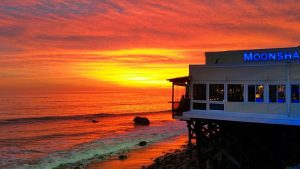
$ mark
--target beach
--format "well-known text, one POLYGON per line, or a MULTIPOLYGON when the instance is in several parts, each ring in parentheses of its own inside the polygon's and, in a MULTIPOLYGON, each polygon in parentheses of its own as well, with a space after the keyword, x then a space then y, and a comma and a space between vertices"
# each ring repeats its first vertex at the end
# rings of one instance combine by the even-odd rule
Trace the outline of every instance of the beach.
MULTIPOLYGON (((116 169, 133 169, 150 168, 148 169, 159 168, 166 167, 167 163, 162 163, 162 159, 164 159, 168 156, 171 156, 172 154, 176 155, 180 152, 185 150, 187 142, 187 136, 186 134, 182 134, 182 135, 170 138, 157 143, 154 143, 141 148, 124 153, 122 153, 128 157, 129 158, 122 160, 119 159, 119 156, 115 156, 109 159, 105 160, 101 162, 96 162, 92 163, 85 168, 90 169, 101 169, 105 168, 116 169), (157 167, 157 165, 160 165, 160 167, 157 167)), ((176 162, 175 159, 174 162, 176 162)))

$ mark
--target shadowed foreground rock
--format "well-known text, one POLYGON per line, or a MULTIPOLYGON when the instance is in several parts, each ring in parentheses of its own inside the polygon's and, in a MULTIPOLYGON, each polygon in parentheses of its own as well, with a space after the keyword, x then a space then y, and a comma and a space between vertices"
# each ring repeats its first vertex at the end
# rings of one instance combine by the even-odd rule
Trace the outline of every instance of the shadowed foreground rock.
POLYGON ((146 126, 150 125, 150 120, 148 118, 144 117, 135 117, 134 120, 133 120, 136 125, 142 125, 146 126))
MULTIPOLYGON (((196 161, 192 159, 189 158, 190 155, 186 148, 181 150, 176 150, 172 153, 167 153, 164 155, 155 159, 153 164, 147 167, 143 166, 142 169, 196 169, 196 161)), ((198 155, 194 154, 192 155, 195 157, 198 155)))

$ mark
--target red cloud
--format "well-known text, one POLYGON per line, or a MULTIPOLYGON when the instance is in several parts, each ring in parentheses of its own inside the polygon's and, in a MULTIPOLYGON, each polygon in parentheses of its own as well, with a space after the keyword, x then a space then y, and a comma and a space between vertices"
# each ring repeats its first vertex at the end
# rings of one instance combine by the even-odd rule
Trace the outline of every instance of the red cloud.
MULTIPOLYGON (((182 1, 176 0, 171 2, 155 0, 151 1, 142 0, 138 1, 105 1, 63 0, 47 1, 25 0, 3 0, 0 7, 0 58, 9 56, 12 60, 0 61, 5 67, 0 68, 0 72, 12 71, 21 76, 32 76, 33 68, 41 73, 34 74, 35 78, 50 73, 55 79, 55 74, 59 74, 60 78, 76 76, 65 72, 69 72, 64 65, 72 65, 79 62, 93 62, 114 63, 120 63, 131 66, 148 63, 167 66, 166 63, 174 65, 203 62, 203 52, 215 50, 294 46, 299 45, 300 33, 300 16, 299 11, 300 5, 297 0, 289 1, 275 2, 259 0, 255 1, 182 1), (90 52, 130 49, 139 49, 137 48, 147 49, 151 48, 175 50, 194 50, 185 54, 181 59, 169 59, 163 56, 155 55, 131 55, 123 58, 116 58, 116 56, 100 56, 83 54, 90 52), (27 64, 32 65, 25 69, 20 69, 27 64), (52 70, 62 69, 56 72, 52 70)), ((7 82, 10 73, 4 73, 7 82)), ((4 76, 0 76, 0 80, 3 80, 4 76)))

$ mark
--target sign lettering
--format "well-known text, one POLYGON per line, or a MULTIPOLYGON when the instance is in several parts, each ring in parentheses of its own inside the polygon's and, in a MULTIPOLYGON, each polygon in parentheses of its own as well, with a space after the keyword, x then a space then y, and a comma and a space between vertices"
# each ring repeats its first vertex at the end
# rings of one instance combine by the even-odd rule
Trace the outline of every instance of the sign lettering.
POLYGON ((282 51, 276 52, 244 52, 244 56, 243 57, 244 62, 252 62, 269 61, 285 61, 300 60, 300 56, 299 51, 295 50, 297 51, 285 52, 280 52, 282 51))

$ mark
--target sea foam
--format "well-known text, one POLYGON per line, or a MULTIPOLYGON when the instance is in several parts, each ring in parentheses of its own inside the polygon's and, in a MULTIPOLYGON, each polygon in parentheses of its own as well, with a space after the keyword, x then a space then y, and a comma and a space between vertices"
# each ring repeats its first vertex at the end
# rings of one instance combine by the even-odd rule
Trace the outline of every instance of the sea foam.
POLYGON ((97 140, 89 143, 84 143, 75 147, 68 151, 62 151, 53 153, 48 155, 48 156, 36 161, 32 161, 29 166, 29 164, 23 166, 19 166, 15 168, 35 169, 39 169, 41 168, 46 169, 50 169, 65 166, 72 166, 72 164, 79 164, 85 165, 92 161, 101 161, 102 158, 98 158, 101 157, 106 158, 110 156, 116 155, 120 153, 134 149, 141 148, 137 144, 141 141, 146 141, 151 144, 152 143, 160 141, 164 139, 182 134, 186 132, 186 128, 183 122, 177 121, 175 122, 167 122, 162 126, 157 126, 141 127, 136 130, 129 132, 120 134, 106 138, 97 140))

